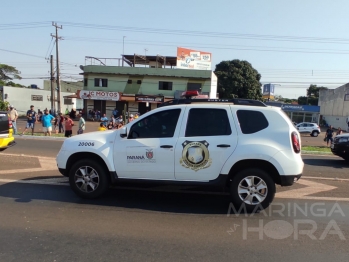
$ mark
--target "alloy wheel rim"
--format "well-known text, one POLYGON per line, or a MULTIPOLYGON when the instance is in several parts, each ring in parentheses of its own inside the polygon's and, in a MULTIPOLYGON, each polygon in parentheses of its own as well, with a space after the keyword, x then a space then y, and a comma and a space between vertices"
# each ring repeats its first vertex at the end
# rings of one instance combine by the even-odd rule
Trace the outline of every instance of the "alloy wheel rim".
POLYGON ((79 167, 75 173, 74 178, 75 184, 79 190, 85 193, 91 193, 95 191, 98 187, 100 182, 100 178, 96 170, 93 168, 89 166, 81 166, 83 167, 79 167))
POLYGON ((262 203, 265 199, 268 193, 268 188, 266 183, 264 180, 257 176, 250 176, 243 178, 240 182, 238 186, 238 194, 241 200, 245 203, 251 205, 257 205, 262 203))

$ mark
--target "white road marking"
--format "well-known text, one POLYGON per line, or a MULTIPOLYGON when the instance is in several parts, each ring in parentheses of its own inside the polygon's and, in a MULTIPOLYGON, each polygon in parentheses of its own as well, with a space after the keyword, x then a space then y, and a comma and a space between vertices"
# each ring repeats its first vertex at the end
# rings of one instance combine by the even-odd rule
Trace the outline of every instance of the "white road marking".
POLYGON ((0 179, 0 183, 15 183, 32 184, 39 184, 50 185, 54 185, 69 186, 68 182, 68 178, 64 177, 60 178, 45 179, 27 180, 22 180, 4 179, 0 179))
POLYGON ((316 177, 306 176, 302 176, 302 179, 307 179, 322 180, 338 181, 348 181, 349 183, 349 179, 337 178, 338 177, 333 178, 327 177, 316 177))
MULTIPOLYGON (((304 188, 287 190, 282 192, 276 193, 276 198, 287 199, 315 200, 320 201, 336 201, 349 202, 349 198, 339 197, 314 197, 309 195, 336 189, 338 187, 330 186, 325 184, 309 181, 303 179, 296 182, 307 186, 304 188)), ((228 193, 218 192, 192 191, 187 191, 170 189, 166 189, 166 187, 143 188, 133 187, 119 186, 115 186, 114 189, 131 190, 153 192, 164 192, 192 194, 219 195, 223 195, 228 196, 228 193)), ((63 177, 61 178, 40 179, 32 180, 22 180, 4 179, 0 179, 0 183, 12 183, 33 184, 48 185, 69 186, 69 182, 67 177, 63 177)))
MULTIPOLYGON (((328 185, 321 183, 310 181, 308 180, 316 180, 349 181, 349 179, 343 179, 324 177, 314 177, 304 176, 296 183, 307 186, 304 188, 287 190, 282 192, 276 193, 276 198, 296 199, 313 200, 342 201, 349 202, 349 198, 337 197, 314 197, 309 195, 315 194, 336 189, 337 187, 328 185)), ((55 158, 49 157, 35 156, 20 154, 7 154, 1 153, 1 155, 14 156, 19 157, 38 158, 41 168, 6 170, 0 170, 0 174, 8 174, 43 171, 52 170, 57 170, 57 167, 55 158)), ((69 178, 64 177, 60 178, 27 180, 0 179, 0 183, 14 183, 35 184, 69 186, 68 179, 69 178)), ((194 191, 173 190, 169 190, 169 188, 163 187, 146 188, 128 187, 122 187, 116 186, 115 188, 132 190, 149 191, 157 192, 164 191, 177 193, 202 194, 223 195, 227 195, 227 193, 216 192, 194 191)), ((325 157, 329 157, 322 155, 306 155, 308 156, 325 157)), ((335 155, 330 157, 336 157, 335 155)))
POLYGON ((303 179, 302 179, 297 182, 299 184, 305 185, 306 187, 298 189, 293 189, 277 193, 274 195, 278 198, 294 199, 317 200, 342 201, 349 201, 349 198, 327 197, 318 197, 308 196, 310 195, 332 190, 336 189, 338 187, 328 185, 321 183, 310 181, 303 179))
POLYGON ((0 170, 0 175, 3 174, 13 174, 17 173, 36 172, 45 171, 58 170, 55 158, 51 158, 38 156, 18 155, 12 154, 0 154, 3 155, 21 157, 34 158, 38 159, 41 167, 37 168, 18 169, 4 170, 0 170))

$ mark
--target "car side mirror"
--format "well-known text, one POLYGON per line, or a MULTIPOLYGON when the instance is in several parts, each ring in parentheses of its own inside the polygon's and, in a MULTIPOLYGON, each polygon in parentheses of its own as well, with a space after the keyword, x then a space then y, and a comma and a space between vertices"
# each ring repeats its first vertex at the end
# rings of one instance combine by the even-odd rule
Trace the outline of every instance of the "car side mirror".
POLYGON ((125 126, 121 128, 120 131, 120 137, 125 138, 123 137, 127 137, 127 127, 125 126))

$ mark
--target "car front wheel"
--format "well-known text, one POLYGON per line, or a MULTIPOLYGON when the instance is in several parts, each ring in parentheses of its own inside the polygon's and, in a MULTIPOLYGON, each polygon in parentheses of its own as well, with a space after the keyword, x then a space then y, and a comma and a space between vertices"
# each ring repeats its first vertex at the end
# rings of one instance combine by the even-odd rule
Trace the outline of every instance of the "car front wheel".
POLYGON ((81 160, 73 165, 69 172, 69 182, 72 189, 77 195, 83 198, 91 199, 96 198, 100 196, 106 192, 109 186, 109 179, 106 170, 97 162, 91 159, 87 159, 85 160, 81 160))
POLYGON ((257 212, 266 208, 270 205, 274 198, 276 189, 275 184, 272 178, 264 171, 260 169, 254 168, 249 168, 251 169, 246 169, 239 172, 234 176, 230 184, 230 191, 232 202, 236 210, 241 210, 248 213, 257 212))

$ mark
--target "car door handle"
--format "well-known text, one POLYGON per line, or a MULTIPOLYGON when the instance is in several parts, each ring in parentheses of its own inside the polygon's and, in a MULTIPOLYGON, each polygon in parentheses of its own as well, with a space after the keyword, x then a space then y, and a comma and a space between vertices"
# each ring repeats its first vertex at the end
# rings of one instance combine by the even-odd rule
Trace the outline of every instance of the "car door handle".
POLYGON ((218 145, 217 146, 217 147, 224 148, 230 147, 230 145, 226 144, 220 144, 218 145))
POLYGON ((160 148, 173 148, 173 146, 171 145, 161 145, 160 148))

